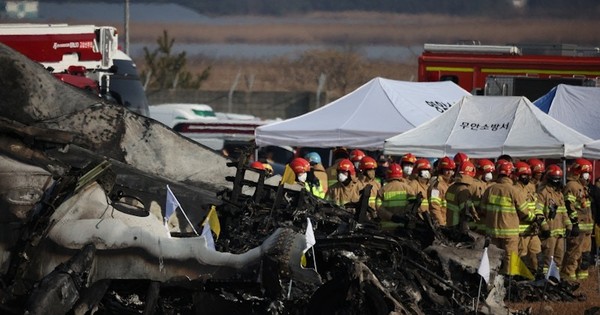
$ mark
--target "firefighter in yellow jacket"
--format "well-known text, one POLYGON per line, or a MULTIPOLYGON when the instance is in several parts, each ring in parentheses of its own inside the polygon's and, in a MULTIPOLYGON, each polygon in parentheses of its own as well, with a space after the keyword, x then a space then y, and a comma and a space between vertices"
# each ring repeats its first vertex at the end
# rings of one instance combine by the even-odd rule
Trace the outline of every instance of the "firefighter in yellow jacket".
POLYGON ((528 211, 536 216, 533 222, 521 218, 519 225, 519 255, 530 269, 535 273, 538 269, 539 263, 538 264, 539 256, 542 251, 539 235, 542 225, 545 220, 542 209, 538 204, 537 200, 538 198, 536 188, 531 181, 532 175, 532 171, 528 163, 521 161, 515 162, 515 172, 516 178, 515 185, 525 196, 527 203, 528 211))
POLYGON ((491 185, 484 193, 481 200, 481 206, 485 212, 486 232, 491 238, 491 242, 500 248, 505 250, 506 254, 503 260, 503 265, 502 269, 503 273, 508 273, 509 259, 512 253, 518 253, 519 235, 519 224, 520 220, 532 222, 535 218, 534 212, 529 212, 527 202, 523 193, 518 190, 510 177, 513 169, 513 164, 509 162, 505 162, 497 166, 497 182, 491 185))
POLYGON ((570 168, 570 174, 564 189, 565 203, 572 226, 571 231, 567 233, 567 247, 562 272, 564 276, 571 280, 577 279, 582 280, 588 278, 588 270, 591 258, 591 236, 593 228, 593 219, 591 211, 591 203, 587 189, 587 186, 592 168, 591 162, 582 158, 577 158, 570 168))
POLYGON ((429 211, 440 226, 446 226, 447 201, 445 196, 448 188, 452 182, 456 165, 453 159, 447 156, 445 156, 438 161, 438 175, 434 181, 429 185, 427 194, 429 201, 429 211))
POLYGON ((378 193, 378 199, 381 200, 381 204, 378 210, 378 214, 381 221, 381 228, 384 230, 392 230, 405 225, 402 223, 406 214, 409 199, 415 197, 411 187, 403 177, 403 171, 401 165, 395 163, 390 164, 386 173, 386 182, 378 193))
POLYGON ((300 185, 304 186, 306 190, 307 190, 316 197, 321 198, 325 198, 325 193, 318 179, 313 175, 315 174, 310 175, 310 182, 309 179, 309 175, 312 172, 310 164, 306 159, 298 157, 292 160, 289 165, 293 171, 296 176, 296 182, 300 185))
POLYGON ((377 198, 378 192, 381 188, 381 184, 380 183, 375 176, 375 172, 377 167, 377 163, 374 158, 369 156, 365 156, 360 160, 359 165, 360 173, 358 176, 359 191, 363 190, 367 185, 371 185, 371 192, 368 203, 369 207, 376 211, 379 208, 380 202, 377 198))
MULTIPOLYGON (((410 184, 416 196, 421 193, 422 199, 419 209, 420 213, 429 212, 428 190, 429 186, 429 182, 431 178, 431 166, 430 162, 426 159, 418 159, 415 164, 415 167, 411 176, 410 184)), ((416 197, 411 198, 413 201, 416 197)))
MULTIPOLYGON (((322 163, 321 156, 316 152, 308 152, 304 158, 311 164, 311 169, 314 175, 318 180, 321 186, 324 193, 326 193, 328 189, 328 179, 326 171, 322 163)), ((309 179, 310 182, 310 177, 309 179)), ((310 176, 310 172, 309 175, 310 176)))
POLYGON ((340 206, 344 206, 348 203, 358 203, 360 198, 359 188, 355 170, 353 163, 348 159, 341 159, 337 166, 337 183, 330 186, 326 195, 326 199, 340 206))
POLYGON ((542 244, 542 254, 544 261, 540 263, 543 267, 543 273, 547 275, 552 256, 559 270, 563 264, 566 230, 571 230, 572 226, 567 214, 564 197, 562 192, 563 186, 562 184, 563 174, 562 168, 555 164, 549 166, 542 181, 538 187, 538 204, 541 208, 546 218, 542 225, 540 236, 542 244))
POLYGON ((447 203, 446 223, 448 227, 458 228, 464 231, 468 229, 475 230, 480 219, 478 210, 483 192, 482 186, 474 177, 476 174, 475 167, 471 161, 464 161, 458 169, 458 173, 455 177, 454 181, 448 188, 445 195, 447 203))

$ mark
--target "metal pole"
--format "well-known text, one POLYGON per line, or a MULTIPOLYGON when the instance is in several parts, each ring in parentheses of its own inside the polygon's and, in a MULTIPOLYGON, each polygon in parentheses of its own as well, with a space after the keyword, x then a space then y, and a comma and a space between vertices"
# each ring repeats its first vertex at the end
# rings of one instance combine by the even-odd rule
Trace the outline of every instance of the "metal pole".
POLYGON ((124 19, 124 51, 128 56, 129 54, 129 20, 130 16, 129 7, 129 0, 125 0, 124 19))

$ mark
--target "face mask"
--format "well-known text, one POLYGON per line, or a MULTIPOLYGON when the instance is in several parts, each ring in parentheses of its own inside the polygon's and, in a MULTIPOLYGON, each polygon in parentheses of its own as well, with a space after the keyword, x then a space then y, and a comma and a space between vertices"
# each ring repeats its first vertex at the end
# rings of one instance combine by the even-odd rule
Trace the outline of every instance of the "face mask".
POLYGON ((527 185, 528 185, 529 181, 530 183, 530 178, 528 177, 520 177, 519 180, 522 184, 527 185))
POLYGON ((360 162, 354 162, 354 166, 356 170, 359 170, 360 168, 360 162))
POLYGON ((558 187, 561 183, 561 179, 559 178, 549 178, 548 183, 549 181, 549 184, 555 187, 558 187))
POLYGON ((375 177, 375 170, 367 170, 365 176, 369 179, 374 179, 375 177))
POLYGON ((338 178, 338 182, 342 183, 346 181, 348 179, 348 175, 347 175, 344 173, 339 173, 337 177, 338 178))
POLYGON ((411 166, 404 166, 403 169, 403 173, 409 175, 411 175, 413 170, 413 167, 411 166))
POLYGON ((303 183, 306 182, 307 177, 307 173, 302 173, 298 175, 298 181, 303 182, 303 183))
POLYGON ((583 180, 588 181, 590 177, 590 174, 588 173, 583 173, 582 176, 583 180))
POLYGON ((427 170, 422 170, 421 172, 420 170, 419 176, 425 179, 429 179, 431 176, 430 172, 427 170))
POLYGON ((491 173, 485 173, 484 178, 485 181, 488 182, 492 180, 493 178, 493 174, 491 173))

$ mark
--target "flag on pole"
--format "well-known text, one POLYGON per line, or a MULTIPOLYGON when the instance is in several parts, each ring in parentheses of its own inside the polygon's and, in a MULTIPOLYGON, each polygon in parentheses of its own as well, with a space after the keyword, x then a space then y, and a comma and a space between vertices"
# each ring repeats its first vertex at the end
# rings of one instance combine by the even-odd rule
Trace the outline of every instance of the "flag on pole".
POLYGON ((285 168, 285 170, 282 176, 282 178, 280 184, 284 184, 285 183, 290 184, 294 184, 296 181, 296 175, 288 163, 285 168))
POLYGON ((301 257, 301 266, 306 268, 307 264, 305 253, 316 244, 316 240, 314 235, 314 231, 312 225, 312 224, 309 218, 307 218, 307 226, 305 234, 306 246, 303 251, 303 253, 301 257))
POLYGON ((212 205, 203 223, 203 226, 207 225, 207 222, 210 228, 215 234, 218 240, 218 238, 221 230, 220 223, 216 210, 216 206, 212 205))
POLYGON ((535 278, 531 272, 523 262, 515 251, 510 253, 509 262, 509 270, 508 275, 516 275, 521 276, 530 280, 532 280, 535 278))
POLYGON ((204 237, 206 241, 207 247, 212 249, 215 250, 215 245, 213 236, 211 230, 210 225, 205 223, 203 226, 202 234, 200 235, 204 236, 204 237))
POLYGON ((478 271, 478 274, 485 280, 486 284, 489 284, 490 273, 490 269, 488 253, 488 249, 489 248, 485 247, 484 250, 478 271))
POLYGON ((305 234, 306 244, 306 246, 303 252, 305 252, 309 250, 310 248, 316 244, 316 240, 315 238, 313 229, 312 224, 309 218, 307 218, 307 226, 305 234))
POLYGON ((167 190, 166 203, 165 210, 165 214, 164 219, 165 223, 169 220, 170 216, 175 212, 178 207, 182 209, 180 204, 168 185, 166 186, 167 190))
POLYGON ((560 274, 557 266, 553 258, 553 256, 551 256, 551 261, 549 266, 548 271, 546 275, 546 279, 549 280, 550 277, 553 277, 560 281, 560 274))

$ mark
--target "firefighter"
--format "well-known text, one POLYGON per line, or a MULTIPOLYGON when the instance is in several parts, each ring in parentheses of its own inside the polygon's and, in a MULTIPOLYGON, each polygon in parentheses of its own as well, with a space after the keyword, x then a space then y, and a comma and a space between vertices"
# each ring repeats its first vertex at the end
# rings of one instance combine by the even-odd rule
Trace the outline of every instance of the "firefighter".
POLYGON ((439 225, 444 226, 446 225, 446 221, 447 203, 445 195, 448 188, 452 182, 456 165, 454 161, 449 157, 446 156, 437 161, 438 175, 433 182, 429 185, 427 194, 429 202, 429 210, 433 217, 439 225))
POLYGON ((347 150, 343 147, 339 147, 334 150, 332 154, 333 156, 333 164, 326 169, 327 179, 327 187, 330 187, 337 182, 337 165, 341 160, 349 158, 349 154, 347 150))
MULTIPOLYGON (((321 186, 323 191, 326 193, 328 189, 328 181, 327 174, 322 162, 320 155, 316 152, 310 152, 305 155, 305 159, 309 162, 311 166, 312 172, 318 181, 321 186)), ((308 180, 309 182, 314 181, 310 177, 312 176, 310 172, 308 180)))
MULTIPOLYGON (((294 159, 290 162, 290 166, 296 176, 297 183, 305 187, 310 193, 319 198, 325 198, 325 192, 323 192, 322 187, 318 182, 310 182, 307 180, 311 171, 310 163, 306 159, 298 157, 294 159)), ((317 179, 314 175, 310 176, 314 179, 317 179)))
POLYGON ((562 272, 569 280, 582 280, 588 278, 588 270, 591 258, 591 236, 593 228, 593 220, 591 210, 591 204, 587 188, 588 183, 592 169, 592 165, 590 161, 582 158, 577 158, 571 166, 569 175, 563 192, 565 197, 565 203, 572 226, 571 233, 567 232, 567 247, 562 272))
POLYGON ((458 173, 458 169, 465 161, 469 161, 470 159, 467 154, 463 153, 464 152, 459 152, 454 155, 453 160, 456 166, 456 170, 458 173))
POLYGON ((512 253, 518 253, 519 235, 519 222, 521 218, 524 221, 533 221, 535 217, 534 213, 528 211, 528 206, 524 195, 516 187, 510 177, 513 170, 513 164, 509 162, 504 162, 497 169, 498 180, 487 189, 483 194, 481 201, 481 208, 485 213, 486 233, 491 239, 492 244, 506 251, 506 255, 503 259, 502 273, 507 273, 509 269, 509 258, 512 253))
POLYGON ((482 186, 474 177, 476 173, 475 167, 471 161, 464 161, 459 168, 454 181, 448 188, 446 192, 447 209, 446 218, 447 226, 461 229, 463 231, 469 229, 476 230, 480 219, 480 213, 478 210, 481 197, 483 193, 482 186))
POLYGON ((353 163, 348 159, 341 159, 337 166, 337 182, 331 186, 330 186, 326 195, 326 199, 340 206, 343 206, 348 203, 358 203, 360 197, 359 188, 353 163))
POLYGON ((494 175, 496 168, 494 164, 491 160, 487 159, 478 159, 476 166, 476 174, 475 178, 479 180, 484 190, 491 185, 494 181, 494 175))
POLYGON ((381 221, 381 228, 384 230, 393 230, 400 226, 405 226, 400 222, 405 222, 407 207, 409 203, 408 200, 414 197, 414 194, 412 188, 404 178, 401 165, 392 162, 389 166, 387 171, 386 182, 378 193, 378 199, 381 200, 381 204, 378 210, 378 214, 381 221))
POLYGON ((361 159, 359 167, 361 173, 358 177, 359 191, 363 189, 368 185, 372 186, 368 204, 373 210, 377 210, 380 202, 377 198, 378 192, 381 188, 381 183, 375 178, 375 173, 377 166, 377 162, 371 156, 366 156, 361 159))
POLYGON ((545 167, 544 162, 540 160, 535 158, 532 158, 528 160, 528 164, 530 165, 532 172, 532 178, 531 182, 536 186, 536 188, 541 184, 543 175, 544 175, 545 171, 545 167))
POLYGON ((527 204, 527 209, 529 213, 533 213, 535 217, 533 221, 520 218, 519 229, 519 255, 532 271, 537 272, 539 264, 538 257, 541 253, 541 242, 539 238, 540 231, 545 218, 541 207, 538 207, 536 187, 531 183, 532 173, 530 166, 525 162, 519 161, 514 164, 515 168, 514 173, 516 177, 515 185, 525 196, 527 204))
POLYGON ((415 163, 416 163, 417 159, 412 153, 408 153, 402 156, 400 165, 401 165, 403 171, 403 175, 405 179, 407 179, 411 177, 415 163))
POLYGON ((411 178, 410 184, 413 190, 415 195, 414 200, 419 194, 422 198, 421 203, 419 207, 419 213, 429 212, 429 206, 428 193, 429 183, 431 176, 431 166, 430 162, 426 159, 418 159, 415 163, 414 171, 410 178, 411 178))
POLYGON ((360 162, 366 155, 363 151, 358 149, 355 149, 350 152, 350 159, 352 163, 353 163, 356 170, 359 170, 360 168, 360 162))
POLYGON ((549 166, 541 183, 538 190, 538 205, 541 207, 546 219, 542 224, 540 235, 542 245, 543 269, 544 274, 547 274, 548 269, 552 256, 558 268, 561 268, 563 261, 565 246, 564 238, 566 235, 566 230, 571 230, 572 226, 567 214, 564 197, 562 184, 563 172, 560 166, 554 164, 549 166))

